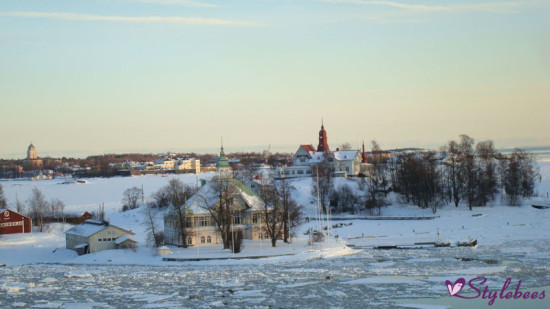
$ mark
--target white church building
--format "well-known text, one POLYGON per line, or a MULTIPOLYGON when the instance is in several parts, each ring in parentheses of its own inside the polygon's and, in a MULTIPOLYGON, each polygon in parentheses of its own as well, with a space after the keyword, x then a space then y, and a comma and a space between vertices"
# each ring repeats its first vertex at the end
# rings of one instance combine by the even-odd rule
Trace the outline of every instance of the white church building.
POLYGON ((362 151, 358 150, 342 150, 330 151, 328 144, 326 131, 323 123, 319 135, 319 143, 317 149, 310 145, 301 145, 293 156, 291 165, 278 170, 276 176, 281 177, 306 177, 316 175, 319 170, 324 168, 334 176, 340 177, 357 176, 362 173, 366 174, 372 164, 367 163, 367 157, 364 150, 364 143, 362 151))

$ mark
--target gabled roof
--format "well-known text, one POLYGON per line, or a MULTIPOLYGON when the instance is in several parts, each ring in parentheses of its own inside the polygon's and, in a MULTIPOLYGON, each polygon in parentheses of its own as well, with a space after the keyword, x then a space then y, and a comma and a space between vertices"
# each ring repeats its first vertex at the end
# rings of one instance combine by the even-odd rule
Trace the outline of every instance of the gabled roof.
POLYGON ((299 146, 303 148, 308 152, 315 152, 315 148, 310 144, 311 145, 301 145, 299 146))
POLYGON ((115 244, 117 244, 118 245, 127 241, 134 243, 137 243, 132 237, 131 235, 124 235, 120 237, 119 237, 115 240, 115 244))
POLYGON ((0 209, 0 213, 3 213, 5 211, 10 211, 10 212, 18 215, 22 217, 26 218, 30 220, 31 218, 27 216, 21 214, 15 211, 8 209, 0 209))
MULTIPOLYGON (((218 180, 213 180, 203 186, 188 200, 187 209, 193 214, 209 214, 210 212, 205 208, 206 206, 211 207, 217 204, 219 199, 217 192, 213 189, 212 184, 218 180)), ((262 202, 256 193, 238 180, 234 179, 228 179, 224 184, 232 186, 238 191, 236 195, 241 197, 249 208, 248 210, 259 210, 263 209, 262 202)))
POLYGON ((324 162, 326 153, 322 151, 321 152, 313 151, 314 152, 309 152, 309 153, 311 157, 310 163, 319 163, 324 162))
POLYGON ((333 154, 336 160, 340 161, 345 160, 351 160, 355 159, 359 151, 355 150, 350 150, 348 151, 337 151, 333 152, 333 154))
POLYGON ((65 232, 65 234, 74 235, 84 237, 89 237, 109 227, 112 227, 133 235, 135 233, 110 224, 108 222, 96 220, 86 220, 85 222, 70 229, 65 232))

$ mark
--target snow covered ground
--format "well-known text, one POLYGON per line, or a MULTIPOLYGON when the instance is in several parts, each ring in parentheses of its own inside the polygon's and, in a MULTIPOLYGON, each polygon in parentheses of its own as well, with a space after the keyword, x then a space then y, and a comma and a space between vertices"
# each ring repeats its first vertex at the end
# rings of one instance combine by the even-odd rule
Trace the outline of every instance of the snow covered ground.
MULTIPOLYGON (((469 211, 465 205, 442 207, 433 220, 344 220, 331 223, 340 226, 331 231, 342 239, 362 249, 356 250, 343 247, 341 243, 333 243, 324 250, 308 247, 303 239, 296 239, 290 246, 278 241, 278 248, 271 248, 268 242, 246 241, 241 256, 252 255, 297 254, 256 260, 222 260, 191 262, 164 262, 146 242, 140 210, 120 213, 122 193, 126 188, 143 185, 147 196, 167 183, 170 177, 149 176, 102 179, 88 179, 87 184, 60 184, 60 180, 34 181, 1 181, 9 203, 27 199, 34 185, 49 198, 59 198, 67 204, 67 209, 76 213, 96 210, 99 203, 104 202, 107 216, 112 223, 135 232, 139 247, 136 251, 128 250, 111 250, 78 257, 75 252, 65 249, 64 231, 70 226, 52 225, 51 232, 0 236, 0 245, 0 269, 0 308, 24 307, 73 308, 114 307, 233 307, 317 307, 321 298, 320 307, 387 307, 402 306, 416 308, 469 308, 473 304, 484 305, 488 303, 451 300, 443 282, 461 277, 486 276, 490 286, 496 288, 508 278, 521 281, 525 289, 545 289, 550 294, 550 211, 531 208, 528 201, 521 207, 493 205, 469 211), (478 240, 478 247, 429 248, 406 250, 376 250, 369 247, 381 245, 405 245, 436 240, 438 231, 441 240, 454 243, 472 238, 478 240)), ((222 250, 220 245, 187 249, 173 248, 175 256, 191 258, 233 256, 232 252, 222 250)), ((432 216, 431 211, 412 206, 394 204, 382 209, 382 216, 432 216)), ((315 214, 311 198, 311 179, 299 179, 293 184, 299 189, 294 198, 307 207, 306 214, 315 214)), ((536 185, 541 196, 550 191, 550 161, 540 162, 542 180, 536 185)), ((544 301, 500 302, 498 307, 507 304, 529 308, 550 307, 548 295, 544 301)), ((195 184, 208 174, 175 176, 187 183, 195 184)), ((309 224, 305 223, 298 235, 302 237, 309 224)))

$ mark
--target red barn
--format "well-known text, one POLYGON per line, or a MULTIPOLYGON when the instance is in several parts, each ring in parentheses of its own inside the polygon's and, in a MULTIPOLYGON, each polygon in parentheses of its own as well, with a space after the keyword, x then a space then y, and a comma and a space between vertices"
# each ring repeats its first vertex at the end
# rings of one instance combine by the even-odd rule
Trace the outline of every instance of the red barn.
POLYGON ((88 212, 87 211, 85 212, 81 215, 79 219, 79 223, 82 223, 86 221, 87 220, 92 219, 93 215, 88 212))
POLYGON ((13 211, 6 209, 0 209, 0 234, 28 233, 32 232, 32 223, 31 219, 25 216, 19 214, 13 211))

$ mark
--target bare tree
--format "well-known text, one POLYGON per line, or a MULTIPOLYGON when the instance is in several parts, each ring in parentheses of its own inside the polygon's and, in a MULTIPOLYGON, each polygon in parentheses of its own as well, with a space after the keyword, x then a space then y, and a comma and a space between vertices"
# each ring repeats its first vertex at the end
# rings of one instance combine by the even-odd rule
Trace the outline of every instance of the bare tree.
POLYGON ((133 209, 137 208, 139 202, 143 197, 143 193, 142 189, 134 186, 134 187, 129 188, 124 191, 123 196, 122 202, 123 206, 122 211, 132 210, 133 209))
POLYGON ((333 186, 333 182, 331 172, 329 165, 325 162, 324 166, 316 167, 315 171, 316 177, 312 177, 313 186, 312 187, 312 196, 315 202, 317 202, 317 198, 322 210, 323 214, 328 212, 330 204, 330 195, 332 191, 333 186))
POLYGON ((201 208, 208 210, 222 238, 224 249, 229 249, 231 246, 231 237, 233 217, 238 211, 233 205, 239 191, 233 183, 234 180, 223 177, 218 177, 207 184, 208 188, 201 194, 197 196, 201 208))
POLYGON ((3 189, 1 183, 0 185, 0 208, 6 208, 7 206, 7 201, 4 195, 3 189))
POLYGON ((476 204, 483 206, 493 199, 498 187, 496 160, 496 151, 492 140, 488 140, 480 142, 476 145, 476 151, 478 159, 477 162, 479 175, 478 176, 478 191, 476 199, 476 204))
POLYGON ((16 207, 16 211, 21 214, 24 214, 26 210, 25 203, 19 200, 19 199, 16 195, 16 203, 15 201, 16 207))
POLYGON ((172 208, 174 210, 177 217, 177 226, 179 230, 179 237, 181 237, 183 247, 187 249, 186 216, 187 200, 193 193, 193 189, 190 187, 184 184, 178 179, 172 178, 169 182, 165 189, 168 194, 169 201, 172 208))
POLYGON ((441 174, 437 168, 436 160, 436 156, 434 152, 427 152, 425 153, 410 153, 406 154, 399 159, 401 161, 398 173, 398 178, 400 182, 401 193, 405 193, 407 198, 407 202, 411 202, 422 208, 426 208, 430 207, 435 214, 440 203, 439 196, 441 196, 441 174))
POLYGON ((301 218, 301 207, 292 199, 291 192, 295 189, 292 185, 289 179, 283 178, 274 182, 274 187, 275 191, 278 202, 281 204, 283 212, 283 218, 282 216, 284 233, 283 238, 284 242, 288 243, 290 236, 290 231, 295 227, 299 226, 301 218))
POLYGON ((46 210, 48 206, 48 202, 45 200, 45 196, 43 194, 38 188, 34 187, 32 191, 31 195, 28 200, 30 211, 32 216, 35 221, 38 228, 40 232, 44 231, 43 217, 46 210))
POLYGON ((263 221, 265 224, 266 235, 271 239, 272 247, 276 247, 276 242, 284 233, 283 224, 284 226, 284 209, 279 200, 277 192, 273 180, 263 184, 259 195, 262 202, 262 213, 263 221))
POLYGON ((352 147, 352 145, 350 143, 346 142, 339 146, 340 150, 345 151, 353 150, 352 147))
POLYGON ((447 149, 448 153, 448 158, 446 162, 447 170, 449 194, 452 198, 456 208, 457 207, 463 195, 465 184, 464 178, 465 178, 462 166, 463 164, 463 157, 461 152, 461 148, 456 141, 451 140, 448 143, 447 149))
POLYGON ((507 161, 506 167, 503 172, 505 173, 503 177, 504 183, 504 187, 509 205, 520 205, 522 198, 534 195, 535 184, 535 180, 538 175, 538 171, 534 157, 526 152, 522 149, 515 149, 513 153, 509 157, 507 161))
POLYGON ((332 192, 331 197, 331 204, 334 203, 332 211, 337 212, 348 212, 354 214, 361 201, 360 196, 355 194, 350 186, 345 183, 332 192))
POLYGON ((151 243, 158 247, 162 245, 164 240, 164 235, 159 226, 158 221, 158 212, 155 207, 154 203, 147 203, 143 211, 144 219, 144 223, 146 226, 147 240, 151 243))
POLYGON ((65 207, 64 203, 60 200, 56 198, 53 198, 50 203, 50 210, 52 218, 57 219, 59 219, 57 215, 61 214, 61 218, 63 223, 65 222, 65 216, 64 211, 65 207))
POLYGON ((475 204, 478 187, 478 173, 475 162, 475 157, 473 151, 474 139, 466 135, 460 135, 461 141, 459 147, 462 158, 460 167, 462 171, 463 178, 465 189, 463 193, 466 200, 468 204, 469 210, 472 210, 472 206, 475 204))
POLYGON ((380 213, 381 209, 386 203, 385 199, 387 192, 386 187, 388 186, 387 167, 386 162, 387 160, 377 142, 373 139, 371 150, 372 154, 369 161, 372 165, 372 169, 361 182, 361 186, 367 188, 367 196, 365 200, 365 208, 372 212, 374 208, 378 208, 378 213, 380 213))

